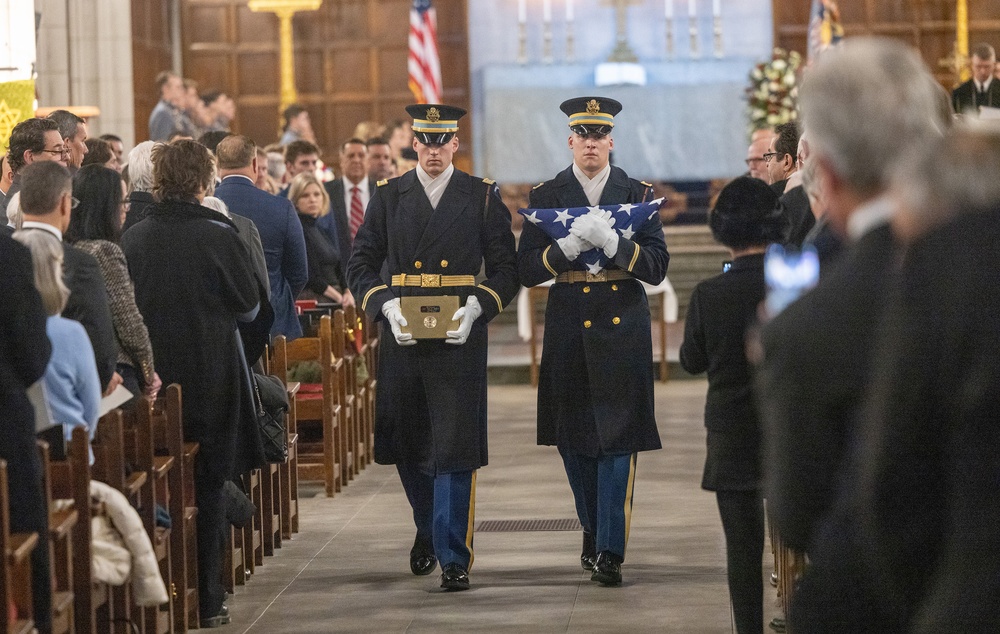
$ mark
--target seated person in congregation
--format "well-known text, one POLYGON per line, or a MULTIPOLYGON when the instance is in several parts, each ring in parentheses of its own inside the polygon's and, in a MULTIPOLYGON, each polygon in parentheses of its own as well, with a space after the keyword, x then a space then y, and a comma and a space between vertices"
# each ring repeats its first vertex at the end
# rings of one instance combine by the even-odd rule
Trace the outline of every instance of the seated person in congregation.
POLYGON ((317 220, 330 213, 330 199, 325 189, 311 172, 302 172, 293 178, 287 195, 295 207, 302 227, 305 240, 309 275, 305 289, 299 294, 298 299, 313 299, 324 302, 331 301, 346 306, 355 304, 351 295, 346 289, 346 280, 338 246, 330 240, 329 235, 317 226, 317 220))

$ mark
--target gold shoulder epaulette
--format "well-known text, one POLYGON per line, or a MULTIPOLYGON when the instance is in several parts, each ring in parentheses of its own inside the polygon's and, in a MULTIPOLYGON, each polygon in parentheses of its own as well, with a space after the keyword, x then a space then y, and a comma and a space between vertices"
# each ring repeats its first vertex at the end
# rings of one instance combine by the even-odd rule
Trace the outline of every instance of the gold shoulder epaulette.
POLYGON ((376 182, 377 187, 380 187, 385 185, 388 183, 388 179, 383 179, 376 182))
POLYGON ((489 185, 493 185, 497 182, 495 180, 488 178, 483 178, 483 182, 489 185))
POLYGON ((545 184, 545 182, 540 182, 540 183, 532 188, 533 190, 538 188, 545 184))
POLYGON ((645 181, 640 181, 641 184, 647 187, 651 187, 654 186, 650 183, 645 181))

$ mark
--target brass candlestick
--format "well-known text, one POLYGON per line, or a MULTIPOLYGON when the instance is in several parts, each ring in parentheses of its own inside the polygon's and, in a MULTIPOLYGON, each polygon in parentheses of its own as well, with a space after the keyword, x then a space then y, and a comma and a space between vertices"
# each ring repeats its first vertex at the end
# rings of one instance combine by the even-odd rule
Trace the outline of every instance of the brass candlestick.
POLYGON ((669 60, 674 60, 674 45, 673 22, 673 18, 666 18, 665 28, 666 42, 666 53, 669 60))
POLYGON ((690 20, 689 32, 690 36, 690 54, 692 59, 696 59, 700 58, 699 41, 698 43, 699 33, 697 23, 695 17, 691 17, 690 20))
POLYGON ((519 26, 519 50, 517 60, 519 64, 523 65, 527 63, 527 47, 526 42, 527 38, 526 27, 526 23, 520 21, 519 26))
POLYGON ((721 17, 717 14, 713 19, 714 58, 723 58, 722 32, 721 17))
POLYGON ((543 25, 543 56, 542 60, 544 64, 553 64, 553 54, 552 50, 553 38, 551 22, 546 21, 543 25))

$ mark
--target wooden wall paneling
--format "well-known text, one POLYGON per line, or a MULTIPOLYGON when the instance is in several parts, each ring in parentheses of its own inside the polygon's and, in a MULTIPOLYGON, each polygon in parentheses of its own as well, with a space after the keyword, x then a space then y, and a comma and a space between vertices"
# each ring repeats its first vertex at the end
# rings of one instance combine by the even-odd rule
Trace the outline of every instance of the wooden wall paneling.
POLYGON ((136 142, 147 139, 149 116, 159 99, 159 93, 155 83, 155 78, 160 71, 172 68, 172 45, 170 25, 170 0, 132 0, 131 5, 134 102, 135 116, 134 133, 136 142))
MULTIPOLYGON (((314 128, 328 164, 336 165, 336 149, 353 131, 356 124, 369 119, 382 122, 407 116, 402 108, 413 101, 406 82, 410 0, 325 0, 319 11, 296 14, 293 23, 296 58, 296 83, 300 101, 309 109, 314 128)), ((182 0, 182 33, 186 74, 207 88, 216 86, 228 92, 237 101, 238 113, 234 128, 263 144, 276 140, 279 113, 278 22, 274 14, 252 13, 244 0, 182 0)), ((445 101, 469 109, 469 84, 467 0, 436 0, 445 101)), ((456 163, 469 165, 472 118, 463 119, 462 143, 456 163)))
MULTIPOLYGON (((939 65, 940 60, 951 54, 955 37, 955 0, 856 0, 838 2, 846 37, 865 35, 877 35, 898 39, 919 49, 925 62, 941 83, 948 88, 954 87, 955 75, 939 65)), ((773 0, 775 45, 806 53, 810 3, 799 0, 773 0)), ((1000 47, 1000 0, 978 0, 969 3, 970 45, 974 46, 981 41, 1000 47)))

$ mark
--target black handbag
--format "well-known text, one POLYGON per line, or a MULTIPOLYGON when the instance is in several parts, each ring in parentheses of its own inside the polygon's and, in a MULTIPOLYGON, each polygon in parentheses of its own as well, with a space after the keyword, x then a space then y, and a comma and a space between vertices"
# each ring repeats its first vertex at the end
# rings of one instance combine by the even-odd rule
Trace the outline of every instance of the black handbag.
POLYGON ((284 384, 275 376, 253 373, 255 414, 265 456, 269 463, 285 463, 288 458, 286 423, 286 413, 290 409, 284 384))

